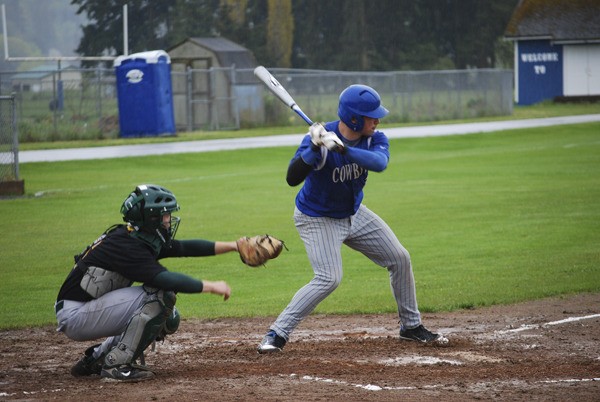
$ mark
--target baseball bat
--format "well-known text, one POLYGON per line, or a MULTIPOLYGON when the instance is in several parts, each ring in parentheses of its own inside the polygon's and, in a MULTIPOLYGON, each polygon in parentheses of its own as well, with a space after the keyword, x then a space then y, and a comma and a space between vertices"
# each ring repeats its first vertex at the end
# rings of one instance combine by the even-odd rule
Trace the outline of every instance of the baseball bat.
POLYGON ((266 87, 286 105, 292 109, 297 114, 309 125, 313 124, 312 120, 303 112, 289 93, 273 76, 264 66, 259 66, 254 69, 254 75, 265 84, 266 87))

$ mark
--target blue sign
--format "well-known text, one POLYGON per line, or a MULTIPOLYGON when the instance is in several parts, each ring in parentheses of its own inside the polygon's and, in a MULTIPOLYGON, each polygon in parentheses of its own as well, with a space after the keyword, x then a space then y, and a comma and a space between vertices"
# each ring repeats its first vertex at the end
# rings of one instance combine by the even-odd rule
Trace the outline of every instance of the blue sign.
POLYGON ((553 45, 548 41, 537 40, 533 41, 518 41, 518 99, 517 103, 521 105, 528 105, 536 103, 559 96, 563 96, 563 49, 561 45, 553 45))

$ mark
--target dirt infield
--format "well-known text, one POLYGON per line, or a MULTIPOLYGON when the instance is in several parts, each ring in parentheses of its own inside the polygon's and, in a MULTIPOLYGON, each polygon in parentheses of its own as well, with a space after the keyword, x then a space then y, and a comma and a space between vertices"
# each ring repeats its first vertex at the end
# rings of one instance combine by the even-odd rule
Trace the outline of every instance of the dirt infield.
POLYGON ((80 379, 70 377, 69 368, 89 344, 73 342, 50 327, 0 332, 0 400, 74 400, 97 401, 113 400, 244 401, 324 401, 333 400, 356 401, 425 400, 453 401, 486 400, 600 401, 600 294, 585 294, 569 297, 548 299, 508 306, 500 306, 424 316, 426 325, 445 334, 451 340, 447 346, 430 346, 397 340, 398 325, 393 315, 332 316, 315 314, 303 322, 282 354, 260 355, 254 350, 272 318, 201 320, 183 320, 179 331, 146 355, 146 362, 156 373, 155 380, 133 384, 109 382, 96 376, 80 379))

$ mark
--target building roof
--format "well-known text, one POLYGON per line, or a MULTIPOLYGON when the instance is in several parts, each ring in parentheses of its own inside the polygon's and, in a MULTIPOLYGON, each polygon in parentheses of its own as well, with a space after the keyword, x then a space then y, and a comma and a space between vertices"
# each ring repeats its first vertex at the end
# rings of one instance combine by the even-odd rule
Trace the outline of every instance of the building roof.
POLYGON ((251 51, 244 47, 223 37, 197 37, 193 38, 188 38, 184 41, 170 48, 169 50, 176 48, 186 41, 190 41, 213 52, 218 60, 221 67, 229 67, 234 64, 236 68, 246 69, 256 67, 257 63, 251 51))
POLYGON ((505 31, 505 38, 513 40, 549 39, 555 42, 572 42, 576 43, 595 42, 600 42, 600 0, 520 0, 513 13, 505 31))
MULTIPOLYGON (((32 68, 12 75, 10 79, 18 79, 37 80, 42 79, 55 73, 59 71, 56 65, 40 65, 32 68)), ((61 66, 60 72, 61 71, 77 69, 77 67, 72 65, 61 66)))
POLYGON ((221 37, 193 37, 189 39, 198 44, 204 47, 212 50, 216 52, 244 52, 248 50, 242 46, 225 38, 221 37))

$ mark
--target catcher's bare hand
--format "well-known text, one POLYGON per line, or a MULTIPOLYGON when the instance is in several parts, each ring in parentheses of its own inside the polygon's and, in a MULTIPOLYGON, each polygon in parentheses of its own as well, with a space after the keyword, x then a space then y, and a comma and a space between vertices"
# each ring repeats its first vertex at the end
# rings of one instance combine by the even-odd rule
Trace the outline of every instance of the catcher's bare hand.
POLYGON ((231 290, 228 284, 224 281, 209 281, 203 280, 203 293, 210 293, 218 295, 223 295, 224 301, 228 300, 231 294, 231 290))
POLYGON ((237 246, 242 262, 248 266, 255 267, 263 265, 270 259, 278 257, 284 246, 285 248, 284 242, 272 236, 267 234, 250 237, 243 237, 237 240, 237 246))

